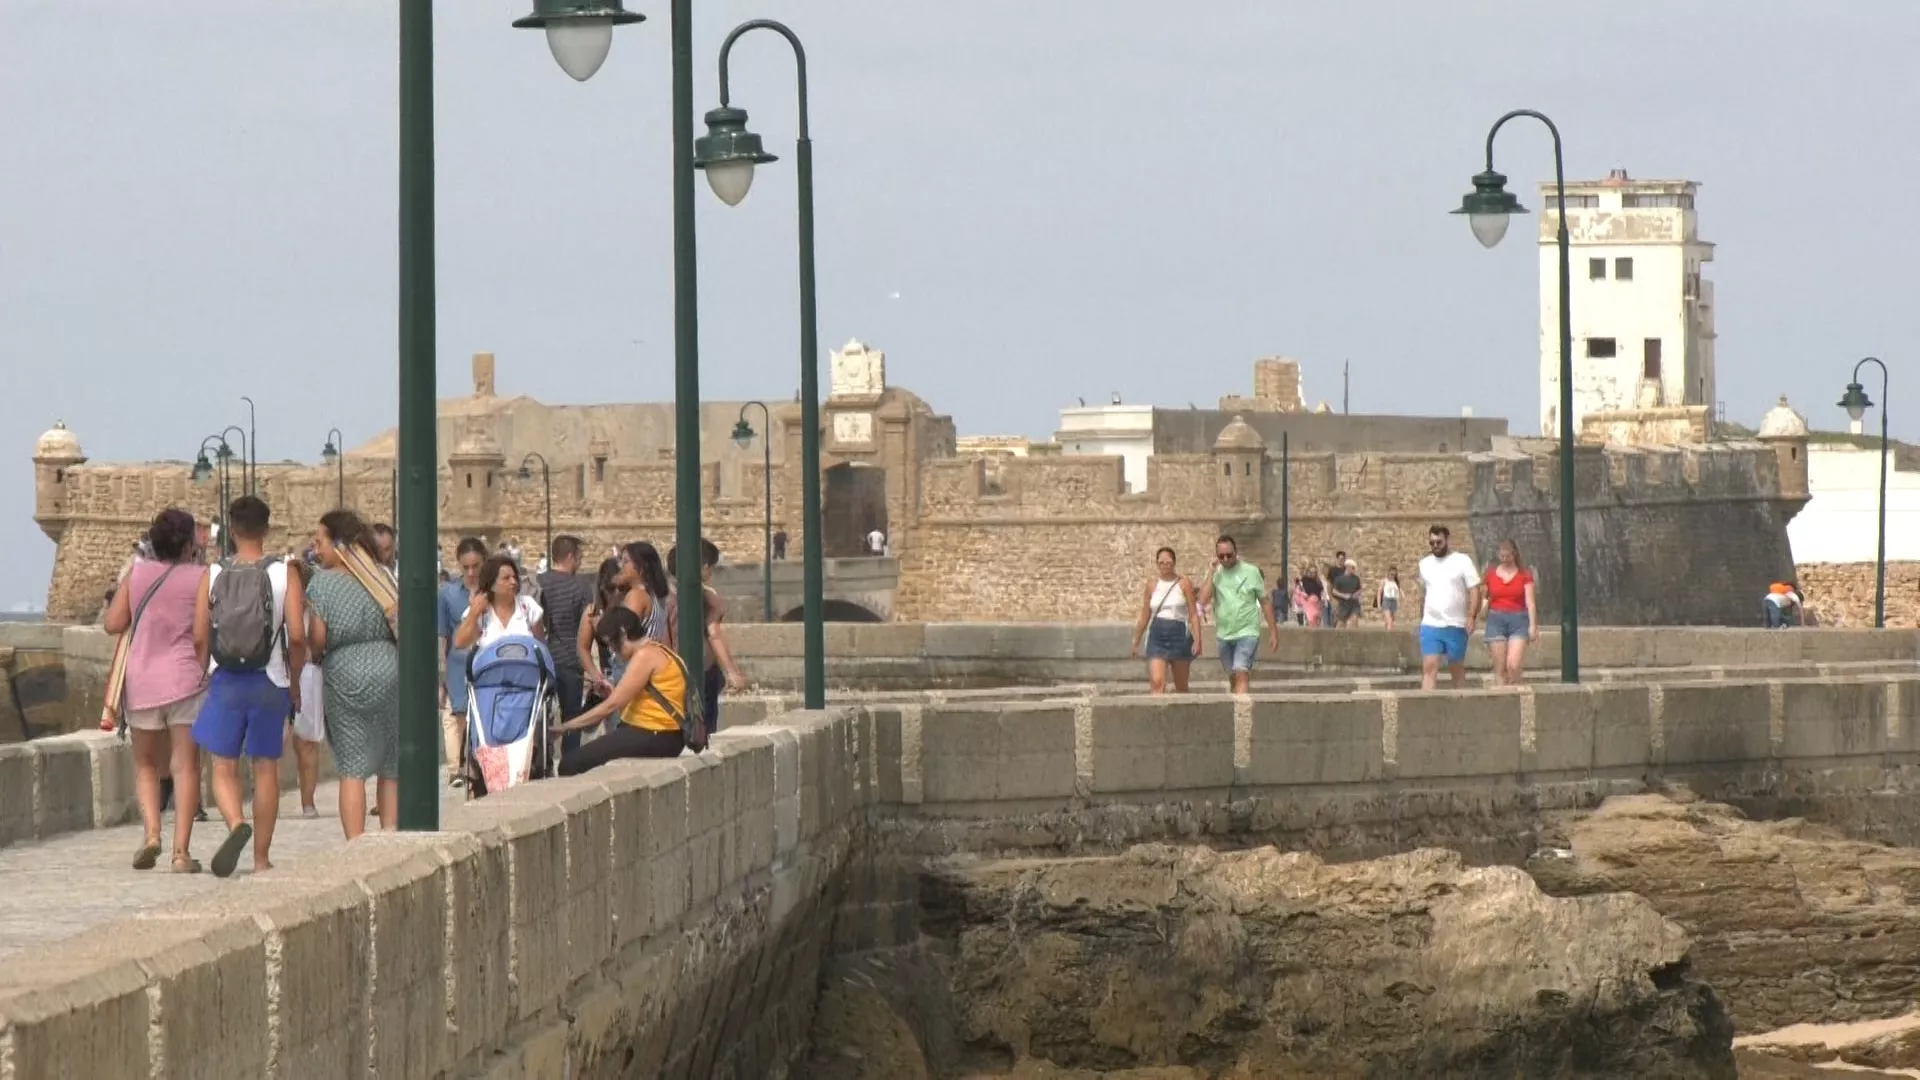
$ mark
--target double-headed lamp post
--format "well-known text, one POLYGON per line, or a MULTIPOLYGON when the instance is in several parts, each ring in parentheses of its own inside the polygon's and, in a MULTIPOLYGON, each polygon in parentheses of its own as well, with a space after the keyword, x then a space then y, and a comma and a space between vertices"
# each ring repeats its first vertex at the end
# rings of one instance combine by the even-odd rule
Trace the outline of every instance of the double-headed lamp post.
POLYGON ((543 454, 533 450, 524 456, 519 468, 518 476, 520 480, 527 481, 531 479, 530 463, 537 460, 540 466, 543 483, 545 506, 545 546, 542 552, 549 568, 553 565, 552 546, 553 542, 551 485, 550 467, 543 454))
MULTIPOLYGON (((687 557, 678 559, 678 649, 689 671, 705 670, 704 599, 699 552, 701 536, 701 415, 698 370, 697 268, 694 211, 692 44, 692 0, 670 0, 672 73, 675 348, 675 544, 687 557)), ((620 0, 534 0, 534 13, 513 22, 515 27, 543 29, 556 61, 570 77, 583 81, 591 77, 606 59, 614 26, 642 22, 644 16, 625 10, 620 0)))
POLYGON ((747 450, 756 434, 747 419, 748 408, 758 407, 761 412, 764 431, 763 442, 763 476, 765 500, 763 560, 763 607, 764 621, 771 623, 774 619, 772 558, 772 511, 771 428, 770 413, 765 403, 755 400, 743 404, 731 437, 742 451, 747 450))
POLYGON ((199 483, 215 476, 215 467, 208 457, 209 447, 213 450, 214 456, 218 461, 219 482, 216 489, 217 504, 215 518, 219 524, 223 553, 227 535, 226 523, 231 494, 230 463, 234 454, 222 435, 210 435, 204 438, 190 473, 193 482, 199 483))
POLYGON ((1497 245, 1506 233, 1512 216, 1528 212, 1505 187, 1507 178, 1493 169, 1493 141, 1503 125, 1518 116, 1538 119, 1551 133, 1554 151, 1558 226, 1560 364, 1558 378, 1559 487, 1561 615, 1561 680, 1567 683, 1579 682, 1578 635, 1578 599, 1575 524, 1576 504, 1574 457, 1572 346, 1570 311, 1570 243, 1566 215, 1564 165, 1560 132, 1548 117, 1534 110, 1514 110, 1500 117, 1491 127, 1486 140, 1486 170, 1471 178, 1474 190, 1463 198, 1461 207, 1453 212, 1466 215, 1475 238, 1488 249, 1497 245))
POLYGON ((694 166, 704 170, 714 194, 729 205, 737 205, 748 194, 756 165, 777 160, 763 149, 760 137, 746 129, 747 112, 730 106, 729 53, 741 35, 764 28, 780 35, 792 46, 796 61, 798 118, 796 153, 800 305, 801 465, 804 598, 804 704, 809 710, 825 707, 824 626, 824 567, 821 526, 820 447, 812 151, 810 139, 805 51, 797 36, 786 26, 774 20, 751 20, 733 29, 723 41, 719 55, 719 107, 706 113, 708 132, 697 144, 694 166))
POLYGON ((344 470, 343 437, 338 428, 331 428, 321 455, 323 465, 336 468, 336 507, 344 507, 344 470))
POLYGON ((1880 466, 1878 500, 1875 611, 1875 628, 1885 628, 1886 523, 1889 444, 1889 431, 1887 405, 1889 380, 1887 367, 1879 358, 1867 357, 1857 363, 1850 382, 1839 404, 1855 423, 1862 421, 1866 410, 1874 405, 1860 381, 1860 369, 1868 364, 1876 365, 1882 373, 1882 398, 1880 404, 1880 466))

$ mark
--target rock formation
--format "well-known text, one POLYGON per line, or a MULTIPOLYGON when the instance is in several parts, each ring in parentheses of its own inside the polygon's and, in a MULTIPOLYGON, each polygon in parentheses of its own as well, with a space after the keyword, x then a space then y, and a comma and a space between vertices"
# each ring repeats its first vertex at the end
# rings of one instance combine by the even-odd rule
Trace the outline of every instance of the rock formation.
POLYGON ((1907 1012, 1920 994, 1920 852, 1851 841, 1834 830, 1800 821, 1755 822, 1728 806, 1695 801, 1683 792, 1676 797, 1646 795, 1610 798, 1595 810, 1558 817, 1543 829, 1543 847, 1528 866, 1547 894, 1569 896, 1626 891, 1638 894, 1693 935, 1693 973, 1715 990, 1741 1033, 1766 1031, 1788 1025, 1886 1018, 1907 1012))
POLYGON ((945 1034, 927 1045, 958 1049, 957 1061, 933 1052, 931 1075, 1194 1077, 1486 1075, 1734 1076, 1730 1026, 1712 991, 1688 974, 1688 936, 1637 896, 1549 898, 1519 869, 1467 869, 1453 852, 1428 850, 1345 866, 1269 849, 1233 853, 1150 845, 1110 858, 946 864, 922 878, 922 929, 931 965, 941 973, 945 1034))

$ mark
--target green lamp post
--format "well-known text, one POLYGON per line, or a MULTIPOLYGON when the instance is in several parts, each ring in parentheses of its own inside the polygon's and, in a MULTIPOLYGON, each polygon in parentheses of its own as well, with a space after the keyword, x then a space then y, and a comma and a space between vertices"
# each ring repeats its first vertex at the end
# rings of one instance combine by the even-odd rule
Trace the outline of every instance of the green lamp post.
POLYGON ((1493 169, 1493 141, 1503 125, 1517 117, 1537 118, 1551 133, 1554 151, 1558 226, 1560 364, 1558 377, 1559 509, 1561 606, 1561 680, 1567 683, 1579 682, 1578 635, 1578 599, 1575 526, 1576 516, 1572 376, 1572 341, 1570 311, 1570 241, 1566 218, 1564 167, 1561 137, 1556 125, 1544 114, 1531 110, 1513 110, 1496 120, 1486 138, 1486 169, 1472 178, 1473 189, 1453 213, 1465 215, 1476 240, 1489 249, 1497 245, 1506 233, 1512 216, 1528 212, 1505 187, 1507 178, 1493 169))
POLYGON ((1866 410, 1874 405, 1859 380, 1861 368, 1868 364, 1876 365, 1882 373, 1882 399, 1880 405, 1880 466, 1878 500, 1875 609, 1875 628, 1885 628, 1886 527, 1889 444, 1889 432, 1887 408, 1888 388, 1888 368, 1879 358, 1868 357, 1859 361, 1839 404, 1854 422, 1862 421, 1866 410))
MULTIPOLYGON (((701 420, 698 363, 697 269, 694 209, 692 46, 692 0, 671 0, 675 334, 676 545, 681 552, 698 553, 701 539, 701 420)), ((569 76, 582 81, 592 76, 607 56, 613 26, 642 22, 643 16, 625 10, 619 0, 535 0, 535 12, 514 22, 515 27, 544 30, 556 60, 569 76)), ((689 671, 704 671, 704 600, 699 557, 678 559, 678 649, 689 671)))
POLYGON ((777 160, 763 149, 760 137, 746 129, 747 113, 730 105, 729 56, 736 41, 751 30, 766 29, 781 35, 792 47, 796 61, 798 118, 795 162, 798 188, 798 243, 799 247, 801 455, 799 472, 802 490, 804 662, 804 704, 809 710, 825 707, 824 628, 824 569, 820 481, 820 441, 812 151, 810 139, 805 51, 794 31, 774 20, 751 20, 733 29, 723 41, 719 55, 719 106, 705 115, 709 133, 696 144, 695 167, 704 170, 714 194, 728 205, 737 205, 749 192, 755 166, 777 160))
POLYGON ((744 403, 732 434, 733 440, 740 449, 747 450, 756 434, 746 418, 748 408, 759 407, 766 435, 763 439, 763 476, 765 501, 763 563, 763 619, 770 624, 774 620, 772 557, 772 487, 771 458, 771 425, 769 408, 762 402, 756 400, 744 403))
POLYGON ((321 455, 323 465, 336 469, 336 507, 344 507, 344 457, 342 452, 343 438, 339 429, 331 428, 321 455))

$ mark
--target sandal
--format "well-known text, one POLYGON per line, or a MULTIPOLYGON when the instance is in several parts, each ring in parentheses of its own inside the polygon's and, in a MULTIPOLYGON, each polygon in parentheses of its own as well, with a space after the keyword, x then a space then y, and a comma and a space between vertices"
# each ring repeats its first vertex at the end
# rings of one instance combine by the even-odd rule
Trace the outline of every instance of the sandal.
POLYGON ((239 858, 253 834, 253 828, 247 823, 243 821, 234 826, 217 850, 211 861, 211 868, 214 875, 223 878, 231 876, 237 866, 239 858))
POLYGON ((162 850, 161 845, 157 839, 148 839, 137 851, 133 859, 132 868, 138 871, 152 870, 156 864, 162 850))
POLYGON ((200 862, 183 852, 175 852, 172 863, 172 872, 178 874, 199 874, 202 869, 200 862))

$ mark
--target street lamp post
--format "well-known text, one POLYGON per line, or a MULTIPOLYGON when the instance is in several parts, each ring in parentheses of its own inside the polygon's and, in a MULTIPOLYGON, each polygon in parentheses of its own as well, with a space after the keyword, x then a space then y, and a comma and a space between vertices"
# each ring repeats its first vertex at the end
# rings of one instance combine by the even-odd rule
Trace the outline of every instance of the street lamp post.
POLYGON ((772 511, 771 428, 770 413, 765 403, 755 400, 743 405, 732 435, 737 446, 743 450, 747 449, 756 434, 746 419, 748 408, 759 407, 763 421, 763 475, 765 500, 763 562, 763 620, 770 623, 774 621, 772 551, 772 511))
POLYGON ((1561 680, 1567 683, 1579 682, 1578 637, 1578 598, 1575 527, 1576 497, 1575 488, 1570 297, 1570 243, 1566 217, 1564 166, 1561 137, 1556 125, 1541 112, 1515 109, 1499 118, 1487 134, 1485 171, 1471 178, 1474 190, 1463 198, 1461 207, 1453 212, 1466 215, 1475 238, 1488 249, 1498 244, 1507 231, 1511 216, 1528 212, 1505 187, 1506 177, 1493 169, 1493 140, 1503 125, 1518 116, 1538 119, 1551 133, 1554 151, 1558 221, 1560 363, 1558 420, 1559 452, 1561 619, 1561 680))
POLYGON ((438 509, 436 363, 435 182, 433 64, 433 0, 399 0, 398 341, 399 390, 397 470, 405 495, 396 494, 399 584, 399 828, 411 831, 436 831, 440 825, 439 744, 439 667, 436 620, 438 509))
POLYGON ((1878 503, 1875 610, 1875 628, 1885 628, 1886 523, 1889 444, 1888 400, 1888 368, 1879 358, 1867 357, 1857 362, 1850 382, 1839 404, 1854 422, 1862 421, 1866 409, 1874 406, 1860 381, 1860 369, 1869 363, 1878 366, 1882 375, 1882 398, 1880 402, 1880 465, 1878 503))
POLYGON ((221 546, 224 554, 227 538, 228 507, 231 499, 230 464, 233 454, 223 435, 210 435, 204 438, 190 473, 193 482, 202 482, 214 475, 215 467, 206 454, 211 446, 218 464, 219 480, 216 491, 217 506, 215 515, 219 525, 221 546))
POLYGON ((553 562, 552 548, 553 542, 551 484, 550 470, 547 460, 540 452, 528 452, 524 457, 519 469, 518 475, 520 480, 526 481, 531 479, 530 461, 539 460, 543 482, 545 505, 545 539, 544 556, 550 569, 553 562))
POLYGON ((257 454, 256 411, 254 402, 250 397, 242 395, 240 399, 247 404, 249 412, 249 422, 247 434, 247 459, 245 477, 246 493, 252 495, 257 495, 257 454))
POLYGON ((336 507, 344 507, 344 469, 343 438, 338 428, 331 428, 321 454, 323 465, 335 467, 337 476, 336 491, 336 507))
MULTIPOLYGON (((704 594, 700 573, 701 507, 701 420, 698 362, 697 270, 694 210, 692 43, 692 0, 670 0, 672 73, 675 343, 676 547, 687 556, 677 560, 677 647, 688 671, 705 671, 704 594)), ((626 11, 619 0, 534 0, 534 13, 513 22, 514 27, 544 29, 554 58, 570 77, 584 82, 598 70, 610 47, 612 26, 643 22, 643 15, 626 11)), ((431 612, 432 599, 424 605, 431 612)))
POLYGON ((824 627, 824 568, 821 519, 817 309, 815 275, 813 174, 804 47, 791 29, 774 20, 750 20, 733 29, 724 40, 719 53, 719 107, 705 114, 709 133, 699 141, 695 165, 705 171, 714 194, 729 205, 737 205, 749 191, 755 165, 777 160, 763 149, 760 137, 746 129, 747 112, 730 106, 729 59, 732 47, 742 35, 757 29, 772 30, 792 46, 796 62, 798 118, 795 162, 798 191, 798 224, 800 312, 801 463, 804 600, 804 703, 809 710, 825 706, 824 627))

